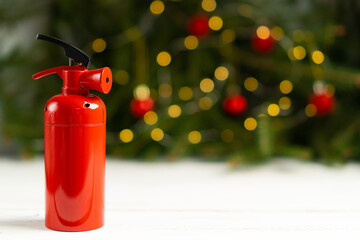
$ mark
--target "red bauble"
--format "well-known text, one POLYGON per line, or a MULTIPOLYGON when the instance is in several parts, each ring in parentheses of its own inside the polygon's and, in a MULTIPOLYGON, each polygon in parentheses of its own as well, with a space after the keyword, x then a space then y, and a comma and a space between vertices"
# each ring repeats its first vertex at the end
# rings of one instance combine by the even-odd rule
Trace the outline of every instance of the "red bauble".
POLYGON ((325 116, 329 114, 334 110, 335 102, 333 95, 327 93, 317 94, 316 95, 315 93, 310 96, 309 103, 314 105, 316 108, 316 115, 320 117, 325 116))
POLYGON ((239 95, 237 95, 230 97, 226 98, 223 102, 223 108, 226 113, 233 116, 238 116, 240 115, 246 110, 247 106, 247 102, 245 98, 243 96, 239 95))
POLYGON ((147 112, 153 110, 154 108, 154 102, 151 98, 147 98, 142 100, 136 99, 132 99, 130 106, 132 114, 134 117, 139 118, 143 117, 147 112))
POLYGON ((254 34, 251 40, 251 44, 253 49, 257 52, 262 53, 268 53, 270 52, 275 48, 276 44, 275 40, 270 36, 268 38, 264 39, 259 38, 256 34, 254 34))
POLYGON ((208 23, 209 19, 207 15, 203 14, 196 14, 198 15, 194 15, 188 22, 188 26, 187 26, 189 34, 192 35, 194 35, 198 37, 203 37, 207 36, 210 32, 210 29, 208 23))

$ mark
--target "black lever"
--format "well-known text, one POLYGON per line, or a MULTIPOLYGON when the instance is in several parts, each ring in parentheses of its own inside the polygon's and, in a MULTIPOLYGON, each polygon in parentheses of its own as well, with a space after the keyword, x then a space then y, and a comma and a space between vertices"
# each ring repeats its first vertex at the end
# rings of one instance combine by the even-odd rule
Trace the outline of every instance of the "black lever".
POLYGON ((64 42, 61 40, 48 36, 40 34, 36 34, 36 39, 40 40, 44 40, 49 42, 54 43, 64 48, 66 57, 69 57, 69 63, 70 67, 73 60, 81 65, 79 66, 85 66, 89 69, 90 65, 92 59, 86 54, 81 50, 69 44, 64 42))

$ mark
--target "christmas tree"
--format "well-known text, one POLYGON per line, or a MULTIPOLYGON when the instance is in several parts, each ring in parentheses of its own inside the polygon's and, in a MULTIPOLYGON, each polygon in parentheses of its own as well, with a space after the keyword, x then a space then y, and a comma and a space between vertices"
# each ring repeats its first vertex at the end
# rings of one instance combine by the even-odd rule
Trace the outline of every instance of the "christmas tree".
POLYGON ((36 33, 42 33, 62 39, 84 50, 94 59, 92 67, 108 66, 112 69, 115 83, 110 94, 102 97, 107 105, 107 142, 108 155, 149 159, 161 156, 171 159, 187 156, 201 156, 210 159, 228 160, 232 163, 247 162, 257 162, 272 156, 292 156, 304 159, 324 159, 326 163, 342 162, 348 159, 360 159, 360 131, 359 92, 360 82, 358 46, 359 36, 358 28, 355 23, 360 9, 356 1, 311 2, 302 0, 294 1, 280 0, 272 2, 262 0, 242 1, 231 0, 223 1, 208 0, 188 1, 184 0, 162 1, 125 0, 121 1, 38 1, 30 6, 26 4, 4 1, 1 8, 3 37, 6 48, 1 52, 1 83, 0 104, 3 145, 19 147, 24 156, 41 151, 43 132, 43 107, 49 98, 60 92, 61 82, 56 76, 42 81, 31 81, 31 75, 44 69, 67 64, 58 48, 44 44, 38 44, 34 39, 36 33))

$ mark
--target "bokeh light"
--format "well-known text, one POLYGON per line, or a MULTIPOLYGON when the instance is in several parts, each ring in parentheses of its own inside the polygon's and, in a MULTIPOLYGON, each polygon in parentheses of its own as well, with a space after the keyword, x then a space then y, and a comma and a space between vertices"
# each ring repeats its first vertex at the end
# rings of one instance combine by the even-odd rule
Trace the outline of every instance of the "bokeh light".
POLYGON ((270 104, 268 107, 268 113, 269 115, 274 117, 278 115, 279 115, 280 111, 280 109, 278 105, 276 104, 270 104))
POLYGON ((181 114, 181 109, 179 105, 173 104, 175 105, 171 105, 168 109, 168 113, 171 118, 178 118, 181 114))
POLYGON ((279 100, 279 107, 284 110, 286 110, 290 108, 292 103, 290 98, 285 96, 283 98, 282 96, 279 100))
POLYGON ((316 115, 317 111, 316 106, 312 104, 308 104, 305 109, 305 113, 308 117, 312 117, 316 115))
POLYGON ((158 119, 158 115, 153 111, 147 111, 149 112, 145 113, 144 118, 144 122, 148 125, 152 125, 156 124, 156 123, 158 119))
POLYGON ((150 5, 150 10, 152 14, 158 15, 160 14, 164 11, 165 7, 163 2, 159 0, 157 0, 153 1, 150 5))
POLYGON ((213 100, 212 102, 211 98, 207 97, 202 97, 199 101, 199 105, 200 109, 205 110, 209 110, 213 105, 213 100))
POLYGON ((186 86, 179 88, 179 90, 178 95, 181 100, 186 101, 190 100, 193 96, 193 92, 191 88, 186 86))
POLYGON ((119 137, 122 142, 127 143, 132 141, 134 136, 133 132, 129 129, 124 129, 119 133, 119 137))
POLYGON ((166 83, 163 83, 159 85, 159 89, 158 91, 160 96, 164 98, 167 98, 171 96, 172 94, 172 88, 170 84, 166 83))
POLYGON ((130 77, 127 71, 123 70, 119 70, 115 72, 115 76, 114 77, 115 82, 121 85, 126 85, 129 81, 130 77))
POLYGON ((259 26, 256 31, 257 36, 261 39, 265 39, 269 38, 270 34, 270 29, 268 27, 264 26, 259 26))
POLYGON ((283 29, 277 26, 276 26, 272 28, 270 32, 271 37, 275 40, 279 41, 280 40, 284 37, 284 33, 283 29))
POLYGON ((280 90, 283 94, 289 94, 293 89, 293 85, 291 81, 287 80, 283 80, 280 84, 279 86, 280 90))
POLYGON ((226 80, 229 76, 229 71, 226 67, 222 66, 221 66, 217 68, 216 67, 215 74, 214 72, 215 78, 216 78, 221 81, 222 81, 226 80))
POLYGON ((170 64, 171 60, 171 56, 168 52, 164 51, 160 52, 157 56, 157 63, 161 66, 166 66, 170 64))
POLYGON ((193 144, 198 144, 201 140, 202 137, 200 132, 198 131, 191 131, 188 135, 188 141, 193 144))
POLYGON ((94 40, 92 44, 92 47, 95 52, 99 53, 104 51, 106 47, 106 43, 104 39, 100 38, 99 38, 95 40, 94 40))
POLYGON ((295 59, 300 60, 304 59, 306 55, 306 51, 304 47, 300 46, 297 46, 293 48, 293 57, 294 55, 295 59))
POLYGON ((209 26, 212 30, 217 31, 221 29, 223 25, 223 19, 218 16, 214 16, 209 19, 209 26))
POLYGON ((244 126, 246 130, 251 131, 255 130, 257 126, 257 120, 255 118, 251 118, 250 116, 250 118, 246 118, 244 122, 244 126))
POLYGON ((164 138, 164 134, 163 130, 159 128, 156 128, 152 130, 151 133, 151 138, 155 141, 160 141, 164 138))
POLYGON ((225 129, 221 131, 221 135, 220 135, 222 140, 227 143, 229 143, 233 141, 234 137, 234 132, 232 130, 228 129, 225 129))
POLYGON ((142 85, 138 85, 134 90, 134 97, 137 99, 142 100, 147 99, 150 95, 150 90, 148 86, 144 84, 140 84, 142 85))
POLYGON ((252 77, 248 77, 244 82, 244 86, 246 90, 251 91, 251 92, 256 90, 257 89, 259 84, 257 79, 256 79, 252 77))
POLYGON ((215 10, 217 5, 215 0, 203 0, 201 5, 204 10, 208 12, 211 12, 215 10))
POLYGON ((236 37, 236 34, 234 30, 230 29, 227 29, 223 31, 220 36, 222 41, 225 43, 230 43, 234 41, 236 37))
POLYGON ((312 54, 312 59, 314 63, 319 64, 323 63, 324 59, 324 54, 320 51, 316 50, 318 51, 314 51, 312 54))
POLYGON ((204 93, 209 93, 213 91, 214 87, 214 82, 210 79, 208 78, 203 79, 200 83, 200 87, 201 91, 206 92, 204 93))
POLYGON ((196 36, 190 35, 191 36, 187 36, 184 40, 184 45, 187 49, 192 50, 197 48, 199 43, 198 38, 196 36))

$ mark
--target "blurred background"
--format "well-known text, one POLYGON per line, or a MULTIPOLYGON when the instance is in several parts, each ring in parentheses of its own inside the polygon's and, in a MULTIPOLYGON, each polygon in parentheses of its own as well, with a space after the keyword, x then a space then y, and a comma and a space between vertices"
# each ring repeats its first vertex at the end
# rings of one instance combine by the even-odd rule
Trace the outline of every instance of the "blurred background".
POLYGON ((351 159, 360 159, 360 45, 360 28, 358 18, 360 14, 360 3, 356 0, 273 0, 157 0, 153 1, 129 0, 67 1, 20 1, 0 0, 0 155, 27 158, 43 153, 43 108, 48 99, 61 92, 62 80, 54 75, 35 81, 30 77, 35 73, 53 67, 67 65, 69 60, 58 46, 35 40, 36 33, 40 33, 61 39, 81 49, 93 58, 91 69, 107 66, 112 69, 114 79, 113 88, 108 95, 92 92, 104 100, 107 107, 107 154, 115 157, 151 160, 161 157, 170 161, 194 155, 203 159, 227 161, 234 166, 240 163, 258 163, 274 156, 287 156, 308 160, 322 161, 327 164, 343 163, 351 159))

